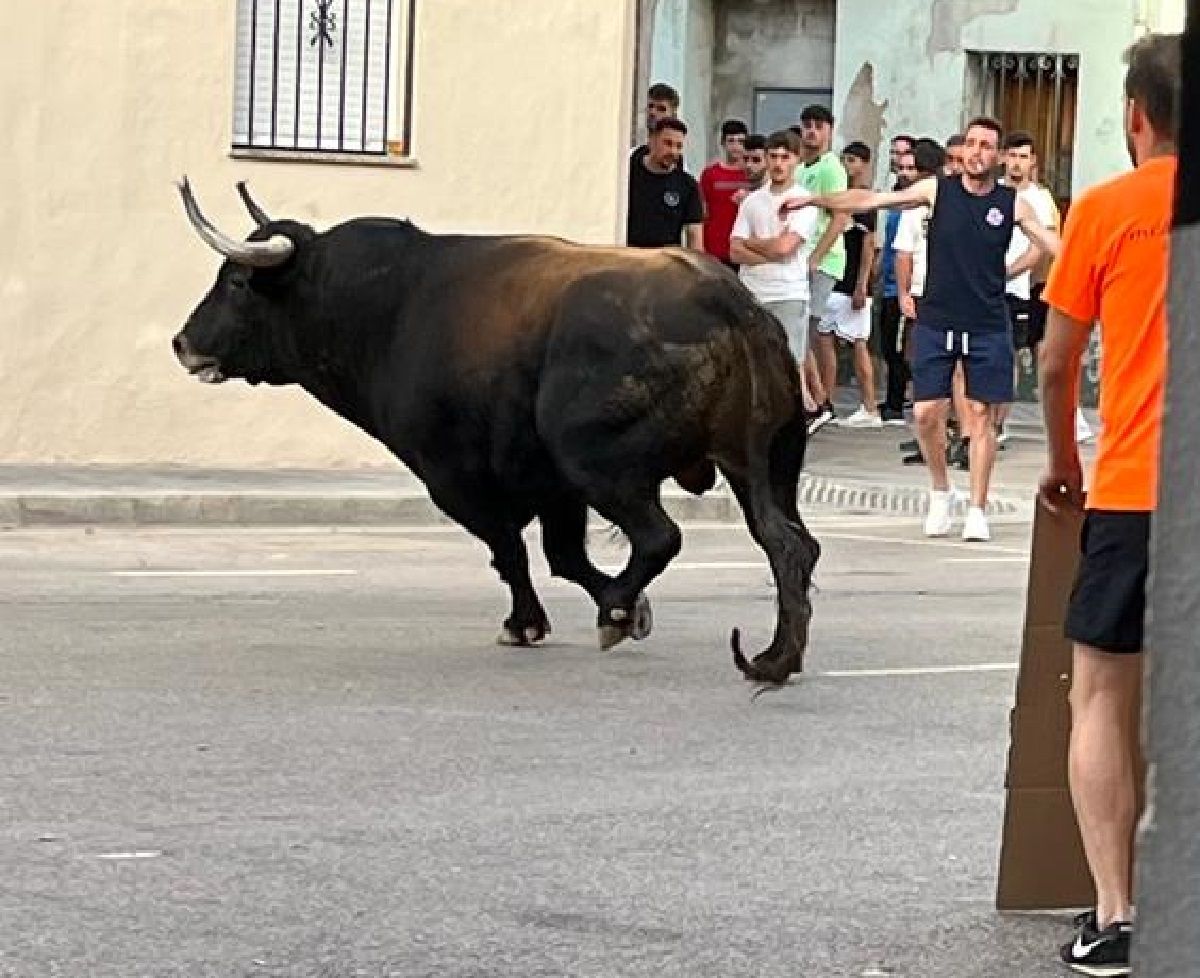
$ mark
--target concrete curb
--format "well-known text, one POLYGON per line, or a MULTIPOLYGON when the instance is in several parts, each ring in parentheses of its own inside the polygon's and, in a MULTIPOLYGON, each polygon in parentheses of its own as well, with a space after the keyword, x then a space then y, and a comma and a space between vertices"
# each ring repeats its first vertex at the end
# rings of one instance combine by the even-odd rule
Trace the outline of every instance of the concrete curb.
MULTIPOLYGON (((451 523, 422 492, 355 491, 303 493, 225 489, 194 491, 147 490, 141 491, 110 491, 82 489, 68 492, 38 491, 0 494, 0 527, 57 527, 83 525, 155 527, 176 526, 287 526, 310 525, 373 526, 421 526, 451 523)), ((916 517, 927 511, 929 491, 909 485, 893 486, 805 474, 801 480, 799 497, 801 512, 824 511, 916 517)), ((664 491, 663 505, 672 518, 683 523, 738 523, 743 519, 732 493, 724 486, 701 497, 664 491)), ((1032 511, 1031 503, 1002 497, 993 499, 988 508, 989 515, 1012 515, 1032 511)))

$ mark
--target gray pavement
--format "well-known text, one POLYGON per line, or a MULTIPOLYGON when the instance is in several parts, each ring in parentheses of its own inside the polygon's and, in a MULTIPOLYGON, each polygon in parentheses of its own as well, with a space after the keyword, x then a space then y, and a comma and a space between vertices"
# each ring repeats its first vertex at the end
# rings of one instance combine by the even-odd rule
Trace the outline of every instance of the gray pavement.
MULTIPOLYGON (((11 530, 0 535, 0 650, 5 664, 0 749, 0 975, 47 976, 434 976, 448 978, 555 976, 953 978, 1059 975, 1052 948, 1068 931, 1067 917, 999 917, 993 908, 1008 719, 1017 659, 1029 526, 1020 515, 997 519, 992 546, 922 540, 916 518, 817 512, 810 519, 824 546, 808 674, 800 682, 752 702, 727 653, 728 628, 739 623, 753 645, 767 641, 774 607, 765 565, 741 527, 689 525, 682 556, 652 589, 657 631, 645 642, 602 654, 593 647, 594 611, 576 588, 535 575, 556 630, 542 650, 501 649, 490 644, 506 605, 481 548, 453 528, 241 530, 103 527, 11 530)), ((594 548, 605 564, 624 554, 600 534, 594 548)))
MULTIPOLYGON (((72 525, 423 525, 444 521, 419 481, 401 466, 358 469, 227 469, 157 465, 0 465, 0 526, 72 525)), ((801 503, 807 510, 918 514, 927 506, 927 476, 923 466, 901 466, 896 446, 912 434, 904 428, 873 431, 848 430, 830 426, 813 439, 801 488, 801 503)), ((1035 405, 1017 405, 1012 425, 1014 436, 998 464, 992 496, 993 514, 1030 513, 1030 502, 1045 453, 1035 405)), ((664 488, 667 510, 679 520, 739 522, 741 517, 731 493, 720 487, 701 498, 689 496, 669 481, 664 488)), ((852 396, 843 396, 843 410, 850 413, 852 396)), ((957 483, 966 487, 966 473, 956 473, 957 483)))

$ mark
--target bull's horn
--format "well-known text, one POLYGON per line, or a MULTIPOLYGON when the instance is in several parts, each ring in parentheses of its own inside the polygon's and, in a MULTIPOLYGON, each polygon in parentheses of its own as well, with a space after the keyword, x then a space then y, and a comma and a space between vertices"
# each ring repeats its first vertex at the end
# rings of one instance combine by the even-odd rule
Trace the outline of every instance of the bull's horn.
POLYGON ((236 186, 239 194, 247 210, 258 226, 261 227, 271 221, 270 216, 254 201, 249 192, 245 180, 237 182, 236 186))
POLYGON ((185 175, 178 185, 189 220, 200 237, 213 249, 236 263, 257 268, 262 268, 278 266, 288 261, 296 247, 291 239, 284 235, 274 235, 266 241, 237 241, 226 235, 210 223, 201 212, 185 175))

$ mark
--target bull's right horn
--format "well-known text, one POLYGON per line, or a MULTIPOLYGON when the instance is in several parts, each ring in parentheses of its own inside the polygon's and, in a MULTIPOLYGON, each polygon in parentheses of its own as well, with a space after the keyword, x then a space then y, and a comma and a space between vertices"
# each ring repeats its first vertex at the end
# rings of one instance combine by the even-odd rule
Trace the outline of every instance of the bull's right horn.
POLYGON ((276 267, 288 261, 295 249, 295 243, 285 235, 274 235, 265 241, 235 241, 210 223, 200 210, 186 176, 184 176, 178 185, 189 220, 200 237, 213 249, 235 263, 257 268, 276 267))

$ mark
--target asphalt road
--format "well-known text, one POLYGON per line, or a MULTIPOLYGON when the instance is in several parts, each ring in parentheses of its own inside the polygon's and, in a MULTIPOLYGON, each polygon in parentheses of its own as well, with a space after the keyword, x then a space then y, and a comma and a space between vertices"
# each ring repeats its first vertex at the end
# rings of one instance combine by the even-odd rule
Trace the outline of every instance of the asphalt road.
MULTIPOLYGON (((537 573, 555 632, 544 649, 506 649, 491 644, 507 604, 482 550, 457 531, 13 531, 0 534, 0 718, 0 975, 39 976, 435 976, 439 978, 833 976, 873 978, 1059 975, 1053 946, 1068 933, 1068 917, 1000 917, 993 908, 1007 732, 1022 612, 1028 526, 996 525, 993 545, 924 541, 911 520, 826 516, 813 521, 824 546, 808 672, 800 682, 752 701, 728 654, 728 629, 738 623, 756 647, 769 638, 774 606, 765 563, 741 529, 688 527, 684 554, 652 589, 656 634, 607 654, 594 648, 594 611, 581 591, 537 573)), ((619 546, 599 541, 604 561, 620 560, 619 546)))

